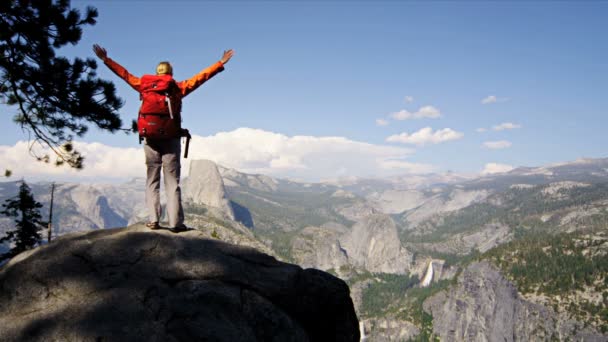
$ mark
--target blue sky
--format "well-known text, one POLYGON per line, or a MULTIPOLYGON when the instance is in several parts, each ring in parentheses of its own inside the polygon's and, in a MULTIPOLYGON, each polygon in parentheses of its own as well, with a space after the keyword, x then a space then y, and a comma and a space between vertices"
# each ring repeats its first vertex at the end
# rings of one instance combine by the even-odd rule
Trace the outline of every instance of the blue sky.
MULTIPOLYGON (((197 135, 193 143, 194 157, 214 159, 219 163, 246 171, 313 180, 346 176, 382 176, 411 172, 475 172, 501 170, 519 166, 535 166, 587 157, 608 158, 605 129, 608 123, 608 44, 604 43, 608 32, 608 2, 485 2, 313 1, 285 2, 109 1, 73 1, 73 7, 84 9, 89 4, 99 9, 98 24, 86 28, 79 44, 59 51, 67 56, 93 57, 91 47, 95 42, 107 48, 108 54, 136 75, 152 73, 159 60, 171 60, 175 77, 182 81, 218 60, 225 49, 235 49, 235 55, 223 72, 184 99, 184 125, 197 135)), ((137 160, 144 157, 136 136, 92 131, 80 140, 89 155, 90 175, 104 154, 92 152, 111 149, 114 156, 124 149, 137 160)), ((136 116, 138 95, 100 63, 98 75, 114 82, 126 104, 120 112, 126 125, 136 116)), ((6 129, 0 140, 0 156, 8 165, 18 160, 9 152, 28 136, 16 129, 6 129)), ((29 176, 38 172, 59 177, 64 171, 37 171, 36 167, 15 171, 29 176)), ((4 114, 2 127, 15 127, 4 114)))

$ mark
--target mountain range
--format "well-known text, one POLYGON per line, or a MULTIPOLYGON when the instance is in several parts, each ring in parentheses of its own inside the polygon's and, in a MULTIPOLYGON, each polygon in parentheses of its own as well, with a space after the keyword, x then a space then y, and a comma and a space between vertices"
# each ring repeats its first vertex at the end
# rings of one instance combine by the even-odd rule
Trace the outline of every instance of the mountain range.
MULTIPOLYGON (((347 281, 360 320, 363 339, 371 341, 409 340, 520 340, 541 339, 605 341, 608 337, 608 285, 606 281, 608 244, 608 159, 581 159, 576 161, 539 167, 521 167, 505 173, 472 177, 452 173, 393 177, 386 179, 341 179, 316 183, 307 183, 243 173, 205 160, 193 161, 182 189, 188 224, 195 228, 212 231, 217 238, 230 242, 251 246, 285 261, 330 272, 347 281), (556 280, 569 276, 563 270, 569 270, 571 280, 557 284, 556 280), (541 277, 543 270, 552 270, 552 278, 541 277), (421 286, 425 274, 429 285, 421 286), (580 276, 577 267, 585 269, 580 276)), ((54 237, 77 231, 122 227, 146 220, 143 179, 135 179, 123 184, 85 184, 65 183, 56 185, 53 220, 54 237)), ((41 211, 47 214, 50 197, 50 183, 30 184, 36 199, 45 205, 41 211)), ((20 182, 0 182, 0 202, 15 195, 20 182)), ((0 221, 0 233, 9 228, 13 222, 4 217, 0 221)))

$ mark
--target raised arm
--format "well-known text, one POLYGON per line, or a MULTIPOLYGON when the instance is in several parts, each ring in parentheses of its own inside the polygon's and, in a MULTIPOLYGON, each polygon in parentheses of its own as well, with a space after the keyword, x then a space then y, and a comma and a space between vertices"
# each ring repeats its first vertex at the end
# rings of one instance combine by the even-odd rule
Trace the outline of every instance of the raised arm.
POLYGON ((102 47, 96 44, 93 45, 93 50, 97 57, 101 59, 104 63, 107 66, 118 76, 124 80, 134 89, 139 92, 139 87, 141 83, 141 79, 131 74, 122 66, 107 56, 107 51, 102 47))
POLYGON ((231 59, 234 54, 234 50, 231 49, 224 51, 222 58, 217 62, 203 70, 191 78, 187 80, 177 83, 182 93, 182 97, 187 95, 196 89, 205 82, 220 72, 224 70, 224 65, 231 59))

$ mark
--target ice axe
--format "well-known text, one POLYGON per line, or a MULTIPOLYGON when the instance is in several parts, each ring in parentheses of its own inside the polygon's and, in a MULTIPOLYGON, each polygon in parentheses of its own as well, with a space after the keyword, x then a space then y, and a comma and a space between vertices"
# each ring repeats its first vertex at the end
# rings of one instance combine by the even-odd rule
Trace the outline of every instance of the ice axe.
POLYGON ((191 137, 191 135, 188 130, 189 129, 182 129, 181 132, 181 136, 186 138, 185 148, 184 155, 185 160, 188 156, 189 145, 191 137))

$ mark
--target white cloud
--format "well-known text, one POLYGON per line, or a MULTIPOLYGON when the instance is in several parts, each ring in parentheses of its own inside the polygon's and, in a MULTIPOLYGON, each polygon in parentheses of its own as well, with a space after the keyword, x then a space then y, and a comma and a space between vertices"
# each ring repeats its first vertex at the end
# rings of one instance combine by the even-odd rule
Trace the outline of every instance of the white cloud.
POLYGON ((377 145, 354 141, 341 137, 287 136, 281 134, 250 128, 240 128, 230 132, 221 132, 215 135, 207 137, 194 136, 191 147, 192 159, 211 159, 222 165, 247 172, 258 173, 307 179, 318 179, 335 177, 341 168, 339 176, 350 175, 358 176, 387 174, 389 170, 385 168, 383 163, 388 160, 400 159, 413 153, 411 149, 377 145))
POLYGON ((481 100, 481 103, 484 104, 489 104, 508 101, 508 98, 500 98, 494 95, 489 95, 481 100))
POLYGON ((406 110, 400 110, 402 111, 392 113, 391 112, 390 117, 397 120, 405 120, 413 117, 413 114, 406 110))
POLYGON ((415 99, 411 96, 405 96, 404 101, 407 103, 412 103, 414 100, 415 99))
POLYGON ((413 113, 406 110, 402 110, 398 112, 392 113, 391 112, 390 117, 396 120, 418 119, 425 118, 437 118, 441 117, 441 112, 436 108, 432 106, 426 106, 419 108, 419 110, 413 113))
POLYGON ((389 124, 388 120, 382 119, 376 119, 376 125, 379 126, 387 126, 389 124))
POLYGON ((493 95, 491 95, 481 100, 481 103, 484 104, 496 103, 497 101, 497 97, 493 95))
POLYGON ((465 134, 453 130, 449 128, 445 128, 434 132, 431 127, 425 127, 416 132, 409 134, 404 132, 398 135, 389 136, 386 140, 388 142, 398 142, 402 143, 419 145, 432 144, 436 144, 452 140, 456 140, 462 138, 465 134))
POLYGON ((493 163, 487 163, 484 168, 481 172, 481 174, 485 175, 498 173, 502 173, 510 171, 514 169, 514 167, 510 165, 505 164, 493 163))
MULTIPOLYGON (((277 177, 293 178, 313 181, 340 176, 368 177, 373 176, 383 177, 411 172, 427 172, 432 169, 431 165, 410 163, 404 160, 415 151, 409 148, 384 145, 377 145, 355 141, 340 137, 292 136, 257 129, 241 128, 228 132, 222 132, 209 136, 193 136, 190 146, 188 159, 182 159, 182 176, 188 175, 190 160, 203 159, 213 160, 220 165, 248 173, 259 173, 277 177)), ((56 167, 38 162, 28 154, 28 143, 19 141, 13 146, 0 146, 0 165, 14 172, 10 179, 42 179, 82 181, 91 181, 124 180, 135 177, 145 177, 145 165, 142 146, 125 148, 113 147, 98 143, 75 142, 75 148, 85 156, 85 169, 78 171, 64 167, 56 167)))
MULTIPOLYGON (((76 170, 66 166, 56 167, 52 163, 46 164, 38 161, 29 153, 30 143, 23 141, 19 141, 13 146, 0 146, 0 159, 3 167, 11 170, 13 174, 10 179, 18 179, 24 177, 40 179, 47 177, 64 180, 77 179, 88 179, 100 178, 104 179, 141 177, 145 165, 143 152, 142 148, 125 148, 113 147, 97 143, 90 143, 74 142, 74 146, 85 158, 85 168, 81 170, 76 170)), ((47 149, 34 145, 34 149, 37 155, 49 154, 52 162, 54 154, 47 149)))
POLYGON ((508 122, 507 122, 496 125, 491 128, 496 131, 508 130, 512 129, 521 128, 521 125, 508 122))
POLYGON ((482 132, 486 132, 488 130, 485 128, 477 128, 476 131, 482 133, 482 132))
POLYGON ((487 141, 483 143, 483 146, 490 149, 501 149, 510 147, 513 144, 510 142, 505 140, 502 140, 498 141, 487 141))

